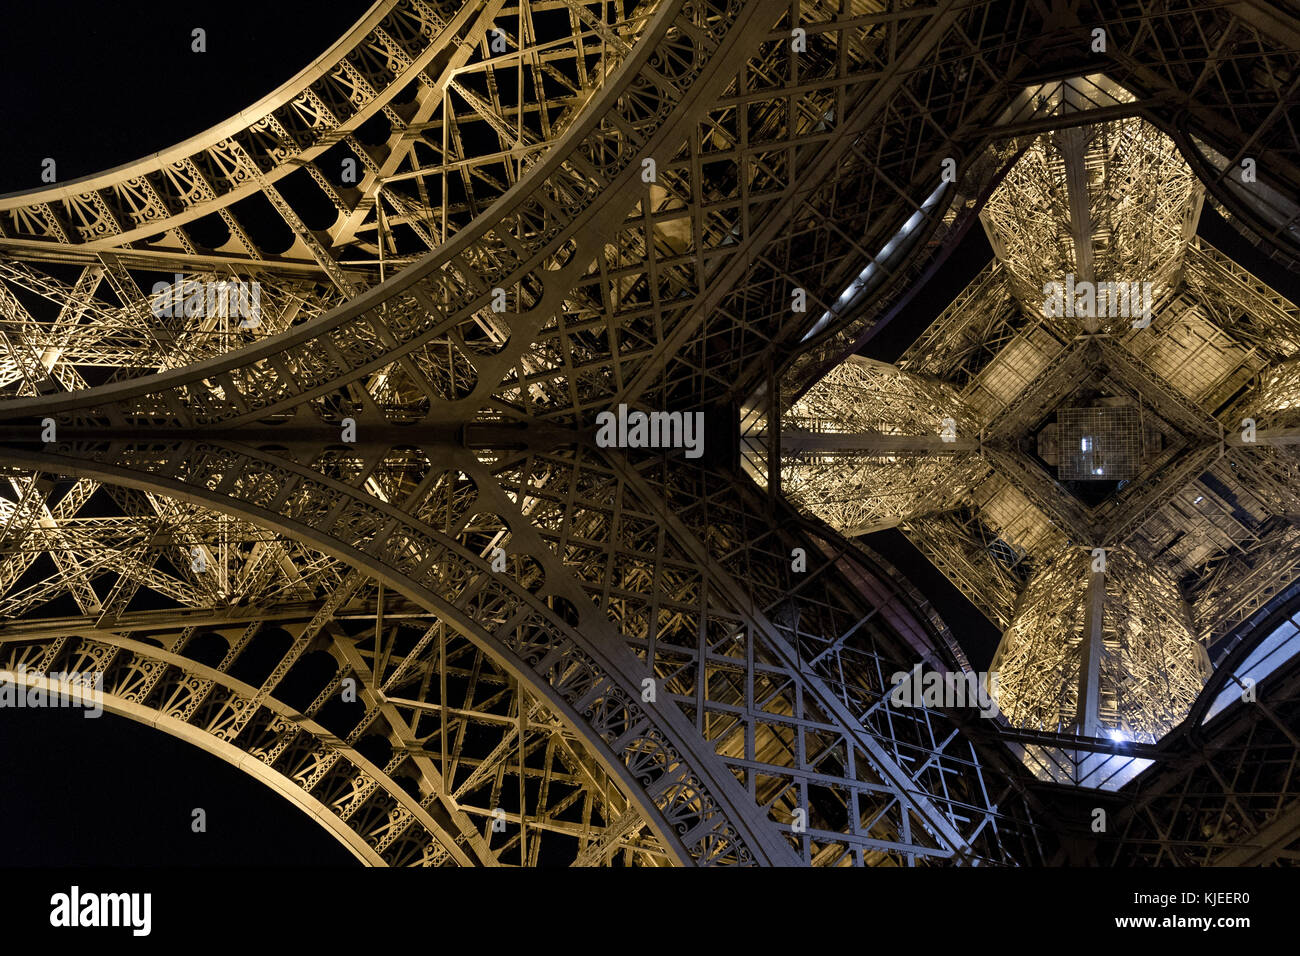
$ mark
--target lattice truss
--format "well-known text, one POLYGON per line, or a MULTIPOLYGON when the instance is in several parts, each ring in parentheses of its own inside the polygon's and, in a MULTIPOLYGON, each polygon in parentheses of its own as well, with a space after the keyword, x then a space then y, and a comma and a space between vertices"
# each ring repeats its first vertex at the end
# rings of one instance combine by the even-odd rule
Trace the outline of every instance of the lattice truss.
MULTIPOLYGON (((59 584, 0 629, 0 641, 51 670, 78 655, 114 672, 116 708, 195 738, 290 793, 369 862, 811 864, 1015 863, 1042 856, 1034 821, 1004 750, 968 738, 956 715, 886 706, 889 675, 922 657, 960 667, 892 577, 822 527, 814 536, 777 502, 705 467, 590 450, 580 429, 617 403, 686 410, 742 400, 788 369, 780 389, 795 402, 962 235, 1008 163, 1060 119, 1062 80, 1036 86, 1028 76, 1093 74, 1064 51, 1089 47, 1082 28, 1025 3, 970 0, 937 10, 904 2, 451 4, 384 0, 304 79, 270 95, 252 121, 226 126, 74 192, 57 189, 0 202, 0 320, 5 323, 6 561, 15 561, 8 601, 56 567, 59 584), (152 314, 153 284, 178 272, 190 280, 263 282, 262 323, 152 314), (360 711, 339 718, 333 704, 345 677, 358 678, 360 711), (338 445, 343 416, 357 421, 358 444, 338 445), (45 417, 57 420, 57 444, 32 438, 45 417), (943 159, 957 156, 961 176, 936 183, 943 159), (158 617, 113 594, 163 601, 158 617), (191 577, 196 546, 217 581, 191 577), (793 548, 807 550, 808 571, 792 575, 793 548), (341 181, 343 159, 357 161, 357 183, 341 181), (807 292, 807 312, 790 309, 793 287, 807 292), (270 620, 288 636, 259 639, 270 620)), ((1261 177, 1284 191, 1300 181, 1300 147, 1282 109, 1295 46, 1246 8, 1135 3, 1088 15, 1111 30, 1105 71, 1137 97, 1129 104, 1096 79, 1090 107, 1157 118, 1183 145, 1193 134, 1224 158, 1257 148, 1261 177)), ((977 423, 1010 411, 1045 368, 1060 367, 1069 336, 1015 309, 996 264, 964 342, 952 369, 902 368, 960 399, 956 443, 979 444, 977 423)), ((960 513, 961 537, 945 554, 1009 621, 1023 584, 1066 535, 1037 490, 984 466, 958 511, 919 519, 946 543, 942 522, 960 513)), ((1237 272, 1207 319, 1270 366, 1274 323, 1251 316, 1295 311, 1237 272)), ((1280 257, 1295 251, 1290 231, 1198 159, 1208 190, 1280 257)), ((876 420, 881 459, 924 456, 936 425, 931 413, 876 420)), ((1267 501, 1281 500, 1282 458, 1268 466, 1267 501)), ((977 448, 944 446, 952 461, 975 460, 977 448)))
MULTIPOLYGON (((150 159, 96 178, 79 194, 60 189, 14 196, 0 203, 0 394, 21 395, 65 391, 192 364, 309 322, 451 239, 534 166, 633 47, 653 5, 555 0, 523 4, 493 0, 440 5, 419 0, 382 0, 344 37, 332 58, 278 89, 235 120, 150 159), (257 315, 181 305, 219 282, 258 290, 257 315)), ((461 388, 466 365, 455 361, 453 344, 445 337, 428 342, 407 360, 373 372, 347 394, 352 403, 374 400, 401 421, 413 406, 429 407, 428 376, 449 394, 461 388)), ((491 347, 509 338, 501 317, 486 308, 466 336, 491 347)))
MULTIPOLYGON (((1156 741, 1180 722, 1201 689, 1206 675, 1198 666, 1197 643, 1184 602, 1172 577, 1162 568, 1149 566, 1130 551, 1120 548, 1108 553, 1104 581, 1105 596, 1098 634, 1102 637, 1099 719, 1106 726, 1120 729, 1133 740, 1156 741)), ((1015 726, 1041 731, 1069 733, 1077 722, 1079 680, 1089 623, 1087 616, 1092 557, 1085 549, 1065 548, 1049 558, 1025 586, 1017 611, 990 669, 1000 674, 999 708, 1015 726)))
MULTIPOLYGON (((1140 777, 1123 804, 1113 809, 1111 834, 1100 839, 1095 858, 1101 865, 1214 866, 1295 866, 1300 857, 1297 841, 1297 795, 1300 791, 1295 754, 1296 727, 1300 725, 1300 670, 1294 657, 1252 690, 1255 702, 1233 705, 1203 728, 1198 735, 1177 741, 1154 771, 1140 777)), ((1231 665, 1220 669, 1205 695, 1207 704, 1221 693, 1243 694, 1245 689, 1231 665)), ((1278 622, 1285 633, 1294 634, 1297 626, 1294 603, 1278 622)), ((1192 713, 1199 721, 1205 712, 1203 707, 1192 713)), ((1253 641, 1242 648, 1249 653, 1253 641)))
POLYGON ((186 607, 308 599, 337 585, 340 571, 333 562, 273 533, 219 513, 146 492, 101 485, 87 478, 69 484, 41 476, 4 479, 7 495, 0 499, 4 557, 0 567, 0 618, 12 620, 47 612, 47 606, 66 606, 71 596, 80 612, 109 622, 130 605, 141 587, 186 607))
MULTIPOLYGON (((805 394, 783 416, 785 454, 781 461, 781 487, 790 500, 835 528, 855 535, 895 525, 904 517, 954 508, 962 501, 953 491, 973 485, 988 469, 984 463, 968 455, 916 456, 899 447, 900 454, 882 455, 854 451, 846 446, 857 439, 919 438, 943 443, 945 434, 953 444, 976 426, 952 385, 903 373, 891 366, 855 357, 834 369, 805 394), (807 450, 794 447, 806 437, 807 450)), ((757 460, 756 477, 765 483, 762 460, 757 460)))
MULTIPOLYGON (((490 656, 438 617, 394 594, 347 565, 245 521, 172 499, 83 480, 70 485, 41 477, 33 484, 8 478, 18 500, 3 501, 5 562, 0 571, 7 596, 0 606, 3 667, 41 672, 104 673, 107 708, 188 738, 201 734, 212 751, 236 763, 249 754, 259 762, 250 769, 327 826, 366 863, 401 865, 663 864, 671 859, 577 733, 490 656)), ((317 465, 334 476, 359 475, 382 500, 406 501, 430 465, 408 448, 369 468, 358 457, 326 452, 317 465)), ((456 513, 473 504, 472 484, 452 471, 425 485, 426 507, 456 513)), ((499 521, 461 514, 461 540, 478 553, 487 553, 510 537, 499 521)), ((537 587, 537 566, 516 556, 509 570, 524 587, 537 587)))
POLYGON ((831 372, 783 413, 783 423, 792 434, 865 433, 884 435, 940 435, 946 419, 952 419, 948 428, 954 439, 975 423, 951 385, 902 373, 894 366, 854 356, 831 372), (871 394, 876 401, 866 405, 859 400, 862 394, 871 394))
MULTIPOLYGON (((0 389, 13 397, 65 392, 194 364, 312 321, 450 238, 526 173, 631 49, 649 13, 629 3, 478 3, 442 9, 418 1, 379 3, 344 40, 337 57, 308 86, 291 82, 253 108, 262 115, 242 128, 220 127, 150 164, 141 163, 77 196, 28 195, 8 203, 0 214, 0 389), (256 317, 203 301, 202 290, 221 283, 257 285, 256 317), (264 212, 267 203, 292 236, 287 249, 264 212), (354 184, 341 180, 344 161, 360 170, 354 184), (182 293, 151 291, 161 281, 182 293)), ((264 528, 176 499, 81 479, 75 483, 10 471, 0 487, 2 550, 0 617, 11 621, 79 612, 106 629, 141 605, 232 612, 231 608, 324 600, 347 580, 348 566, 264 528)), ((572 732, 482 656, 460 649, 469 685, 456 715, 442 720, 442 759, 461 766, 439 797, 462 810, 454 837, 424 838, 419 852, 387 845, 402 828, 355 831, 346 812, 343 839, 367 862, 537 863, 541 858, 592 863, 665 861, 654 838, 572 732), (489 808, 504 808, 504 835, 493 832, 489 808)), ((371 401, 397 422, 430 403, 425 377, 445 367, 449 389, 456 386, 445 343, 433 343, 412 362, 378 370, 346 395, 355 404, 371 401)), ((367 490, 384 500, 412 465, 399 453, 365 478, 367 490)), ((438 717, 437 680, 431 697, 425 688, 411 723, 438 717)), ((318 777, 291 775, 309 812, 318 777)), ((507 334, 496 317, 483 333, 503 342, 507 334)), ((429 680, 429 663, 407 669, 429 680)), ((278 748, 256 756, 274 765, 278 748)))
MULTIPOLYGON (((1083 283, 1151 283, 1151 300, 1160 302, 1177 282, 1183 251, 1199 216, 1202 189, 1170 138, 1149 123, 1137 118, 1070 128, 1035 138, 989 201, 981 217, 997 255, 1006 265, 1011 291, 1027 312, 1042 311, 1050 283, 1063 283, 1068 275, 1083 283)), ((1113 295, 1094 303, 1095 316, 1074 316, 1079 326, 1092 329, 1126 327, 1134 316, 1123 314, 1121 298, 1113 295)))
MULTIPOLYGON (((851 536, 899 524, 914 542, 1005 634, 998 654, 1004 713, 1015 726, 1066 733, 1079 727, 1080 658, 1091 626, 1102 642, 1096 724, 1132 739, 1155 740, 1179 723, 1205 680, 1204 648, 1260 608, 1295 578, 1296 459, 1289 446, 1296 387, 1296 307, 1194 235, 1201 188, 1172 141, 1137 118, 1042 133, 1020 154, 982 214, 997 255, 892 368, 852 356, 790 402, 781 417, 782 491, 801 508, 851 536), (1128 470, 1112 498, 1087 505, 1067 490, 1070 468, 1030 462, 1026 452, 1046 415, 1080 403, 1079 386, 1129 404, 1128 470), (1134 328, 1136 313, 1093 324, 1120 345, 1091 346, 1074 339, 1086 322, 1044 309, 1044 287, 1069 273, 1095 281, 1151 281, 1154 321, 1134 328), (1105 579, 1102 617, 1086 618, 1089 550, 1098 545, 1113 559, 1105 579), (1268 438, 1253 444, 1238 441, 1216 462, 1217 436, 1255 415, 1268 438), (946 414, 975 444, 934 442, 935 421, 946 414), (884 456, 886 435, 916 439, 884 456)), ((1093 76, 1031 95, 1028 102, 1078 103, 1085 91, 1109 108, 1132 97, 1093 76)), ((749 418, 746 461, 752 476, 764 480, 768 412, 749 418)), ((1073 409, 1075 419, 1104 421, 1096 411, 1073 409)), ((1090 439, 1101 450, 1110 436, 1090 439)))
MULTIPOLYGON (((922 16, 868 7, 851 17, 808 5, 812 54, 795 65, 774 7, 768 20, 738 6, 714 10, 672 9, 656 22, 653 57, 643 57, 601 107, 608 115, 558 134, 564 150, 539 151, 531 193, 514 192, 499 222, 479 214, 445 240, 412 280, 408 264, 379 309, 355 303, 264 338, 239 329, 252 363, 215 348, 182 369, 173 392, 143 380, 144 360, 117 376, 124 404, 101 424, 154 431, 155 443, 84 444, 102 404, 58 416, 66 452, 144 476, 148 487, 193 487, 200 499, 313 543, 385 577, 400 576, 426 606, 442 607, 459 632, 523 674, 567 726, 580 726, 606 776, 586 786, 612 792, 602 810, 587 793, 579 801, 599 834, 568 843, 573 861, 900 863, 1013 859, 1034 851, 1017 836, 1027 825, 1013 798, 981 776, 981 756, 959 737, 918 716, 911 745, 866 737, 849 746, 838 741, 853 721, 838 690, 812 686, 774 624, 761 657, 782 669, 759 683, 776 723, 749 735, 729 731, 737 684, 711 664, 697 671, 706 682, 689 699, 665 686, 668 708, 644 706, 634 648, 643 635, 631 619, 592 620, 593 595, 607 595, 613 566, 593 569, 607 582, 588 593, 567 584, 622 517, 578 518, 600 489, 565 484, 550 462, 430 445, 438 422, 549 412, 603 394, 615 383, 600 367, 614 346, 634 357, 638 342, 659 341, 665 328, 654 314, 679 288, 647 282, 645 260, 679 235, 695 242, 701 231, 673 225, 674 209, 709 222, 695 259, 718 247, 739 261, 752 210, 724 227, 715 217, 734 214, 730 169, 699 170, 700 151, 729 164, 739 142, 756 177, 744 201, 756 206, 787 188, 799 166, 791 151, 818 152, 831 131, 840 152, 857 139, 833 121, 877 86, 898 47, 923 21, 922 16), (320 450, 344 412, 354 412, 361 431, 398 420, 420 423, 401 455, 370 447, 356 458, 320 450), (640 173, 634 160, 662 123, 681 160, 660 152, 661 178, 642 205, 619 182, 640 173), (708 115, 681 108, 684 92, 707 82, 699 101, 710 106, 733 80, 740 95, 708 115), (771 82, 799 86, 816 73, 831 78, 830 94, 812 90, 798 104, 771 82), (214 441, 179 446, 162 437, 173 425, 207 427, 214 441), (447 495, 439 464, 457 459, 469 497, 447 495), (287 420, 305 415, 275 438, 239 427, 287 420), (506 319, 488 307, 493 281, 509 293, 506 319), (497 546, 509 551, 510 572, 498 578, 488 565, 497 546), (228 443, 258 433, 263 452, 228 443), (699 692, 715 712, 702 732, 699 692), (602 213, 594 227, 574 217, 594 208, 602 213), (807 813, 808 828, 793 826, 794 809, 807 813), (523 271, 539 262, 545 284, 523 271), (396 398, 377 389, 397 379, 396 398)), ((311 642, 297 638, 239 709, 231 739, 241 746, 311 642)), ((314 255, 320 284, 350 296, 364 288, 362 263, 314 255)), ((537 797, 525 821, 529 848, 497 859, 533 862, 553 814, 537 797)), ((662 647, 692 646, 697 625, 681 614, 652 618, 662 647)), ((698 565, 712 560, 700 541, 717 542, 720 523, 674 533, 698 565)), ((733 580, 731 596, 708 598, 719 620, 753 612, 733 580)), ((656 602, 666 584, 658 575, 627 582, 656 602)), ((947 21, 921 38, 926 47, 967 28, 947 21)), ((38 402, 71 389, 46 385, 24 390, 38 402)), ((879 169, 882 156, 854 158, 879 169)), ((439 788, 443 807, 460 806, 439 788)), ((670 684, 675 671, 651 671, 670 684)))
POLYGON ((203 738, 212 752, 241 766, 320 821, 365 863, 381 865, 530 865, 567 860, 580 864, 662 864, 668 858, 574 732, 475 645, 458 636, 440 620, 352 573, 326 602, 279 602, 272 607, 126 612, 108 624, 93 617, 66 617, 6 627, 0 641, 0 667, 23 679, 24 673, 102 674, 105 709, 187 739, 203 738))
MULTIPOLYGON (((918 652, 948 657, 943 645, 908 630, 925 611, 902 592, 882 622, 866 608, 893 588, 887 571, 846 541, 820 537, 802 538, 774 529, 749 490, 703 470, 656 462, 637 475, 627 472, 612 508, 630 517, 651 506, 642 521, 663 528, 656 536, 635 536, 639 575, 604 604, 637 639, 636 650, 671 680, 667 686, 713 742, 718 754, 780 828, 804 862, 822 865, 857 863, 930 865, 955 856, 990 862, 1032 857, 1039 849, 1021 842, 1032 812, 1005 788, 999 765, 949 734, 951 716, 922 709, 901 712, 886 705, 891 676, 918 652), (788 557, 794 542, 812 546, 808 573, 792 574, 788 557), (699 565, 704 543, 727 557, 706 572, 699 565), (801 810, 810 824, 804 836, 793 825, 801 810), (669 612, 687 626, 666 627, 669 612), (959 769, 969 755, 975 765, 959 769), (702 645, 690 635, 707 635, 702 645), (900 794, 898 780, 910 780, 900 794)), ((593 590, 603 578, 597 564, 584 577, 593 590)))

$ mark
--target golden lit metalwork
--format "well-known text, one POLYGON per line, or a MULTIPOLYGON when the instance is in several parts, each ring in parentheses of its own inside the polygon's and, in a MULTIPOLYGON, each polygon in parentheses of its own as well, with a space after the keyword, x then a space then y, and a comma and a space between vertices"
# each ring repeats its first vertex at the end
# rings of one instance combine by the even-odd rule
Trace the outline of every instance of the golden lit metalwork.
POLYGON ((1208 675, 1208 659, 1203 661, 1184 601, 1172 576, 1164 568, 1150 565, 1126 548, 1107 551, 1103 571, 1093 571, 1096 560, 1088 550, 1072 546, 1043 557, 1043 567, 1030 578, 1021 595, 1016 615, 1004 635, 990 670, 999 674, 999 707, 1015 727, 1068 733, 1088 719, 1081 715, 1080 695, 1090 663, 1096 673, 1090 679, 1098 698, 1092 736, 1104 727, 1128 739, 1155 742, 1182 720, 1208 675), (1095 644, 1096 662, 1087 659, 1095 644))
MULTIPOLYGON (((997 257, 1007 266, 1011 290, 1027 312, 1042 311, 1048 285, 1073 281, 1083 286, 1113 283, 1126 293, 1131 284, 1150 283, 1142 302, 1160 302, 1178 282, 1184 250, 1196 227, 1203 190, 1171 140, 1150 124, 1136 117, 1114 122, 1071 127, 1036 137, 991 198, 981 217, 997 257)), ((1071 316, 1086 331, 1123 329, 1135 315, 1134 303, 1115 295, 1106 300, 1097 289, 1091 313, 1071 316)))
MULTIPOLYGON (((900 865, 1034 862, 1048 853, 1001 724, 991 740, 945 709, 891 709, 888 675, 916 664, 959 672, 965 659, 933 609, 881 558, 788 507, 781 489, 843 529, 895 522, 1004 629, 1026 620, 1022 597, 1062 550, 1093 544, 1168 570, 1190 605, 1197 637, 1229 631, 1272 601, 1294 562, 1292 462, 1252 383, 1296 352, 1295 308, 1222 256, 1189 240, 1199 183, 1271 255, 1300 258, 1300 220, 1276 195, 1300 188, 1300 153, 1281 78, 1298 73, 1292 18, 1247 4, 1129 2, 1089 12, 1108 34, 1109 52, 1091 51, 1069 4, 538 0, 382 0, 308 71, 229 122, 153 157, 83 181, 0 198, 0 499, 0 647, 5 663, 105 670, 114 707, 235 761, 310 812, 366 862, 379 864, 900 865), (1115 398, 1139 409, 1139 477, 1101 502, 1064 490, 1024 452, 1056 409, 1115 398), (1014 157, 1029 157, 989 209, 1000 255, 893 370, 845 363, 962 240, 1014 157), (1051 268, 1110 282, 1112 265, 1160 286, 1152 326, 1076 341, 1080 323, 1042 315, 1029 290, 1051 268), (616 406, 708 415, 707 455, 594 447, 587 426, 616 406), (259 282, 259 316, 159 313, 158 274, 188 285, 259 282), (739 479, 725 428, 741 407, 743 461, 769 492, 739 479), (1230 181, 1228 164, 1251 151, 1271 185, 1230 181), (1151 117, 1176 138, 1194 180, 1139 116, 1151 117), (1259 441, 1236 439, 1241 418, 1258 417, 1259 441)), ((1114 606, 1097 616, 1125 666, 1155 668, 1149 609, 1169 588, 1116 560, 1114 606)), ((1188 689, 1111 692, 1103 641, 1096 641, 1095 720, 1156 730, 1174 720, 1188 689)), ((1268 781, 1235 832, 1264 832, 1298 787, 1268 781)), ((1017 685, 1025 702, 1067 693, 1066 674, 1017 685)), ((1182 630, 1167 649, 1187 666, 1182 630)))
MULTIPOLYGON (((1297 308, 1194 235, 1202 188, 1172 142, 1148 123, 1135 117, 1041 133, 1029 143, 982 213, 996 256, 893 367, 853 357, 818 381, 782 413, 781 490, 802 508, 849 535, 898 526, 1004 633, 995 662, 1005 718, 1026 730, 1154 742, 1182 721, 1209 673, 1204 648, 1250 608, 1258 608, 1293 578, 1300 556, 1289 516, 1296 513, 1286 413, 1295 405, 1297 308), (1067 315, 1046 305, 1045 290, 1068 279, 1067 289, 1101 290, 1103 282, 1150 283, 1151 300, 1121 300, 1120 315, 1095 296, 1096 312, 1067 315), (1223 459, 1219 437, 1252 411, 1260 417, 1260 441, 1231 441, 1223 459), (936 437, 944 418, 957 427, 947 446, 936 437), (882 455, 890 435, 898 453, 882 455)), ((1102 91, 1117 105, 1132 97, 1095 77, 1060 84, 1037 96, 1064 113, 1083 90, 1102 91)))

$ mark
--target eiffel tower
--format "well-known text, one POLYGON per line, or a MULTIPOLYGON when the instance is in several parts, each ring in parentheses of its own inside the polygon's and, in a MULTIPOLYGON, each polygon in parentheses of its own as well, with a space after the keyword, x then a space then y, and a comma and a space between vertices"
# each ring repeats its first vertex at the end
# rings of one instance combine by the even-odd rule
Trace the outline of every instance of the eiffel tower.
POLYGON ((105 708, 220 755, 294 803, 371 866, 1285 864, 1300 852, 1300 661, 1292 660, 1300 567, 1300 309, 1196 231, 1204 209, 1228 221, 1262 263, 1300 264, 1300 9, 1290 2, 911 0, 381 0, 310 68, 225 124, 127 167, 0 200, 0 667, 21 684, 55 673, 101 678, 105 708), (951 687, 973 676, 963 628, 872 542, 895 527, 1000 632, 998 713, 949 701, 897 706, 900 674, 951 687), (704 449, 604 447, 595 421, 620 407, 703 422, 704 449), (1093 304, 1048 317, 1041 290, 1069 274, 1071 283, 1133 282, 1151 297, 1142 316, 1093 304), (954 249, 982 228, 995 256, 929 325, 915 321, 918 291, 943 285, 954 249), (873 342, 910 329, 901 358, 873 358, 873 342))

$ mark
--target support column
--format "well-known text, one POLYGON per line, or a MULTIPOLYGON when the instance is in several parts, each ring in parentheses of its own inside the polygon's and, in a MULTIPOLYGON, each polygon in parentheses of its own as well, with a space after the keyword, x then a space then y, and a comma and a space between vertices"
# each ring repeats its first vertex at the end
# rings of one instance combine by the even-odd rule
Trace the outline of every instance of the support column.
POLYGON ((1090 566, 1079 674, 1076 719, 1076 725, 1082 735, 1092 737, 1099 736, 1099 703, 1100 663, 1103 644, 1103 625, 1106 575, 1104 571, 1091 570, 1090 566))

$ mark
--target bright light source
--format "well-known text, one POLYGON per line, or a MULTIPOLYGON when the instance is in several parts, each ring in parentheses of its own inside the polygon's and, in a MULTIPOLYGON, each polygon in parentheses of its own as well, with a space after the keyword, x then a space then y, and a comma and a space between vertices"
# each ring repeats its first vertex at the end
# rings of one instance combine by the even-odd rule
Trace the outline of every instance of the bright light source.
POLYGON ((1128 739, 1124 733, 1124 732, 1118 729, 1113 729, 1109 731, 1108 735, 1112 741, 1119 742, 1124 742, 1128 739))
POLYGON ((1091 450, 1091 438, 1085 437, 1081 439, 1081 450, 1085 452, 1091 450))
POLYGON ((934 207, 947 186, 947 182, 941 182, 925 201, 920 209, 916 210, 895 235, 886 244, 872 261, 868 263, 858 276, 841 294, 836 301, 832 311, 824 312, 816 323, 803 337, 800 342, 806 341, 818 333, 831 321, 833 312, 838 315, 848 308, 856 296, 875 276, 881 265, 886 265, 900 245, 922 222, 926 213, 934 207))

